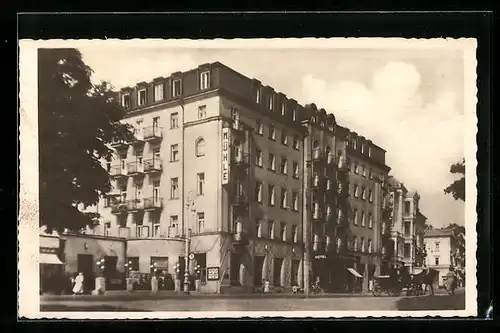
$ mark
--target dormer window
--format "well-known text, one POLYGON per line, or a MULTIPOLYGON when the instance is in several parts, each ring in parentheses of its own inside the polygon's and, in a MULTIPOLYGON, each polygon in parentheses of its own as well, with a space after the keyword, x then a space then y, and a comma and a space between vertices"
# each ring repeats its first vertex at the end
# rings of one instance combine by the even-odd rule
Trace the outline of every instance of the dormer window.
POLYGON ((181 80, 179 79, 175 80, 174 79, 172 86, 172 95, 173 97, 177 97, 181 95, 181 80))
POLYGON ((281 115, 284 116, 285 116, 286 112, 286 106, 284 102, 283 102, 281 106, 281 115))
POLYGON ((146 89, 140 89, 138 92, 138 105, 141 106, 146 104, 146 89))
POLYGON ((260 104, 261 97, 260 96, 260 90, 261 89, 257 88, 256 93, 256 103, 260 104))
POLYGON ((164 99, 164 86, 161 82, 160 84, 155 84, 154 89, 154 101, 160 101, 164 99))
POLYGON ((273 96, 272 94, 269 98, 269 109, 272 110, 273 110, 274 100, 273 96))
POLYGON ((129 109, 130 107, 130 94, 128 93, 122 95, 122 105, 125 109, 129 109))
POLYGON ((209 71, 205 71, 200 74, 200 88, 201 90, 208 89, 209 87, 210 72, 209 71))
POLYGON ((295 121, 296 121, 296 109, 293 109, 292 112, 292 120, 295 121))

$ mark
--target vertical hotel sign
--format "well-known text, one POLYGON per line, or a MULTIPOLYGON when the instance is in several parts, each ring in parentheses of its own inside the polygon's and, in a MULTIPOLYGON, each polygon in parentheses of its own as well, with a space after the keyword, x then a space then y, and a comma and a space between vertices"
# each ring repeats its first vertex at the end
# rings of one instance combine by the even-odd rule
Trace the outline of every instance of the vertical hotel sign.
POLYGON ((230 128, 226 127, 223 128, 222 137, 222 184, 225 185, 229 183, 230 173, 230 163, 229 165, 230 157, 230 128))

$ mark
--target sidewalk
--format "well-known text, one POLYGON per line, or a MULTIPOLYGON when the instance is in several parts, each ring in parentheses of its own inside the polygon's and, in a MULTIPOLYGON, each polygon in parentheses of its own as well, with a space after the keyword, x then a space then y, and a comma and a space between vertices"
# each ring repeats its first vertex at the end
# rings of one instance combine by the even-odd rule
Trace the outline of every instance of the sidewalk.
POLYGON ((256 293, 248 294, 244 293, 224 294, 212 294, 193 292, 186 294, 182 292, 168 291, 159 291, 155 293, 150 291, 136 291, 132 292, 124 291, 108 291, 103 295, 63 295, 45 294, 39 297, 41 302, 48 301, 78 300, 87 301, 93 301, 132 300, 149 300, 172 299, 201 299, 205 298, 210 299, 244 299, 267 298, 271 299, 276 298, 330 298, 353 297, 373 297, 371 293, 342 294, 334 293, 327 293, 304 295, 306 294, 280 293, 256 293))

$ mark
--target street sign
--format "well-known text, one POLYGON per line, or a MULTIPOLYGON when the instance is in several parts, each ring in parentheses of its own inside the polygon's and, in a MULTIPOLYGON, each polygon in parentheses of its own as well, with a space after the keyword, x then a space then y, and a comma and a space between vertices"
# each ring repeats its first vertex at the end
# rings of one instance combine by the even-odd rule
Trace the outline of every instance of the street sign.
POLYGON ((190 253, 189 256, 189 260, 193 260, 195 257, 196 256, 192 253, 190 253))
POLYGON ((218 281, 219 279, 219 267, 208 267, 207 270, 207 280, 210 281, 218 281))

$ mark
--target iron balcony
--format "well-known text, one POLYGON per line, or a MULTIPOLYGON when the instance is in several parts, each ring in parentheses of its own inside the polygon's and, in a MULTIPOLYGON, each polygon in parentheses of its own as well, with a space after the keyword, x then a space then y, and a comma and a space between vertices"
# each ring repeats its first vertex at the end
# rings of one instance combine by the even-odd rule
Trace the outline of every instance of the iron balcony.
POLYGON ((150 197, 144 199, 144 210, 151 211, 157 210, 161 210, 162 208, 162 202, 161 198, 157 197, 150 197))
POLYGON ((109 173, 111 178, 116 179, 120 178, 125 177, 128 175, 127 168, 120 165, 114 165, 116 166, 111 166, 109 173))
POLYGON ((152 158, 154 159, 149 159, 144 161, 144 164, 143 169, 145 173, 152 173, 161 172, 162 170, 162 164, 161 160, 157 158, 152 158))
POLYGON ((134 176, 143 175, 144 173, 144 164, 143 162, 135 161, 136 162, 132 162, 128 163, 127 168, 128 166, 128 175, 130 176, 134 176))
POLYGON ((144 141, 154 141, 161 140, 162 138, 162 128, 157 126, 151 126, 143 129, 143 135, 144 141))

